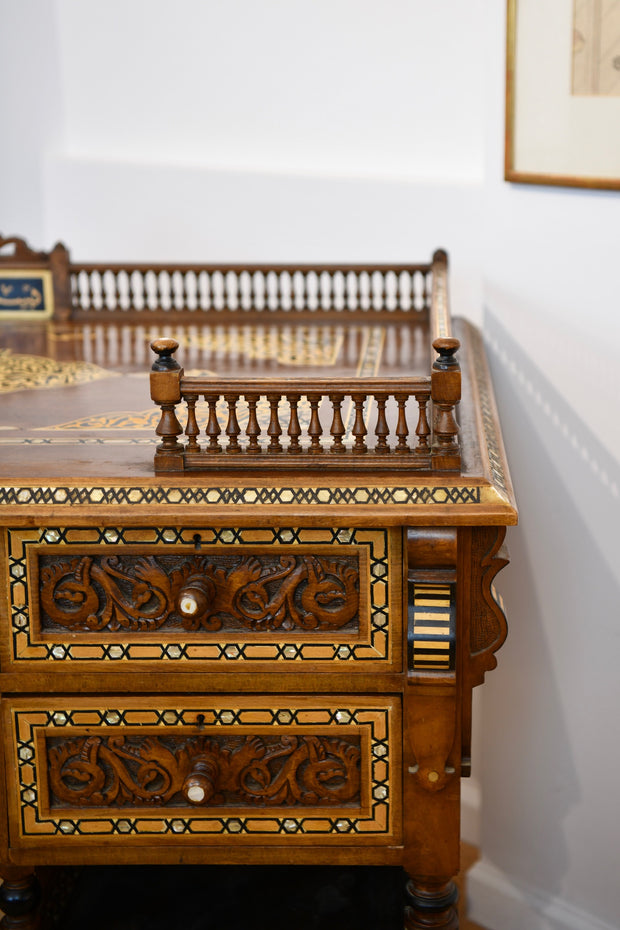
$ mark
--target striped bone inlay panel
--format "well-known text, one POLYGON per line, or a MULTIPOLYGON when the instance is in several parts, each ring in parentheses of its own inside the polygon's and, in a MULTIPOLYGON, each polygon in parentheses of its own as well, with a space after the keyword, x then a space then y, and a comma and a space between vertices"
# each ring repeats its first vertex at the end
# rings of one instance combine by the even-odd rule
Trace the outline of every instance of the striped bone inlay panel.
POLYGON ((413 596, 409 604, 408 655, 410 670, 433 670, 450 671, 455 669, 455 608, 454 585, 413 583, 413 596))

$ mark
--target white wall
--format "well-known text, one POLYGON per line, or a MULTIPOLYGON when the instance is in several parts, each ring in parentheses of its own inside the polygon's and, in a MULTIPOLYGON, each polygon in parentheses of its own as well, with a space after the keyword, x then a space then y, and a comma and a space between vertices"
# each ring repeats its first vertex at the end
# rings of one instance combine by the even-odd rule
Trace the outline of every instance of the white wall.
POLYGON ((503 109, 503 13, 498 8, 488 19, 486 149, 484 267, 485 330, 511 466, 520 505, 520 526, 508 535, 513 564, 498 579, 509 608, 510 637, 500 656, 499 673, 488 678, 482 697, 482 859, 470 880, 473 917, 484 925, 502 930, 616 930, 620 925, 620 885, 618 878, 620 815, 615 774, 620 764, 618 729, 620 638, 620 547, 613 532, 620 519, 620 430, 618 426, 619 375, 615 361, 620 343, 620 258, 616 228, 620 205, 619 194, 508 185, 501 180, 503 109))
POLYGON ((453 305, 458 312, 484 322, 522 521, 508 536, 513 562, 498 578, 508 606, 511 634, 479 700, 472 800, 482 788, 481 828, 484 856, 471 881, 473 916, 495 930, 602 930, 620 927, 620 884, 617 880, 620 814, 615 787, 620 766, 617 713, 620 696, 620 566, 612 529, 618 525, 620 454, 617 351, 620 344, 618 194, 505 185, 502 179, 504 3, 342 0, 181 0, 173 7, 162 0, 114 0, 102 5, 69 0, 0 0, 3 21, 14 31, 3 67, 18 73, 30 29, 36 38, 26 89, 30 123, 24 134, 19 105, 3 98, 3 124, 12 127, 0 148, 0 228, 27 236, 38 247, 64 238, 78 259, 418 259, 442 244, 451 251, 453 305), (25 14, 35 6, 42 12, 36 27, 25 14))
POLYGON ((0 162, 0 233, 7 234, 21 233, 30 237, 34 246, 43 247, 47 234, 44 211, 44 162, 48 154, 59 145, 64 133, 63 110, 54 0, 0 0, 0 162))
POLYGON ((450 22, 446 21, 445 4, 430 4, 421 0, 350 0, 187 0, 108 0, 98 5, 77 0, 58 0, 61 67, 66 115, 66 153, 77 156, 257 172, 351 176, 416 177, 459 180, 482 179, 482 109, 478 24, 482 0, 450 5, 450 22), (458 66, 458 83, 445 79, 458 66))
POLYGON ((291 260, 423 260, 439 245, 454 255, 452 286, 462 305, 479 318, 482 292, 479 265, 479 191, 484 165, 481 0, 453 8, 448 23, 440 4, 386 0, 379 9, 372 0, 274 0, 167 3, 114 0, 96 7, 76 0, 56 0, 65 123, 64 144, 45 163, 46 244, 63 237, 76 258, 291 260), (458 83, 448 76, 458 63, 458 83))

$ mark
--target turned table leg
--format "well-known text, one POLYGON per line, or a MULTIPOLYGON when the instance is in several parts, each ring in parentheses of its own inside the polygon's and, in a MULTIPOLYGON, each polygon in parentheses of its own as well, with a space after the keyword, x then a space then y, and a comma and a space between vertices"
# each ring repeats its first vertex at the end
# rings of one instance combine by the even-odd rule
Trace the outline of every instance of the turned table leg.
POLYGON ((452 930, 458 930, 459 920, 456 905, 458 898, 458 891, 453 881, 440 882, 409 879, 406 887, 408 903, 405 909, 405 930, 452 930))
POLYGON ((39 884, 33 869, 12 867, 7 867, 0 870, 3 880, 0 890, 0 908, 5 914, 1 924, 2 930, 35 930, 38 923, 38 906, 41 898, 39 884))

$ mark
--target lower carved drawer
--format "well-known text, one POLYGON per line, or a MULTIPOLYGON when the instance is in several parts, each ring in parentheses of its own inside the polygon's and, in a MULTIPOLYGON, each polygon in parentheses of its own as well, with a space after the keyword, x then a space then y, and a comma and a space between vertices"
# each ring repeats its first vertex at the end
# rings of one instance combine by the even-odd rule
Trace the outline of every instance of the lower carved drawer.
POLYGON ((304 844, 337 840, 338 844, 394 844, 400 841, 400 700, 393 696, 222 696, 203 698, 130 698, 16 699, 3 701, 3 724, 13 747, 6 755, 11 847, 84 843, 157 844, 282 843, 304 844))

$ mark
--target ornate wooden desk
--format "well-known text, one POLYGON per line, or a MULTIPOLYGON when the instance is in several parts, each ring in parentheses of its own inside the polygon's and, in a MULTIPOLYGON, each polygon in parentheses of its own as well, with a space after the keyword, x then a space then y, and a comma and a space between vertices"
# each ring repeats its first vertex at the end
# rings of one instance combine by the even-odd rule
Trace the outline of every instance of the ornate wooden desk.
POLYGON ((480 334, 448 313, 446 254, 436 253, 432 263, 407 266, 100 266, 72 264, 62 245, 46 256, 17 241, 14 255, 0 266, 0 383, 3 394, 0 436, 0 635, 2 738, 0 836, 5 927, 33 927, 39 898, 34 867, 48 864, 147 863, 343 863, 402 865, 409 876, 406 928, 457 927, 452 879, 459 866, 460 778, 470 773, 471 691, 494 665, 507 628, 491 582, 506 560, 502 547, 506 527, 517 518, 480 334))

